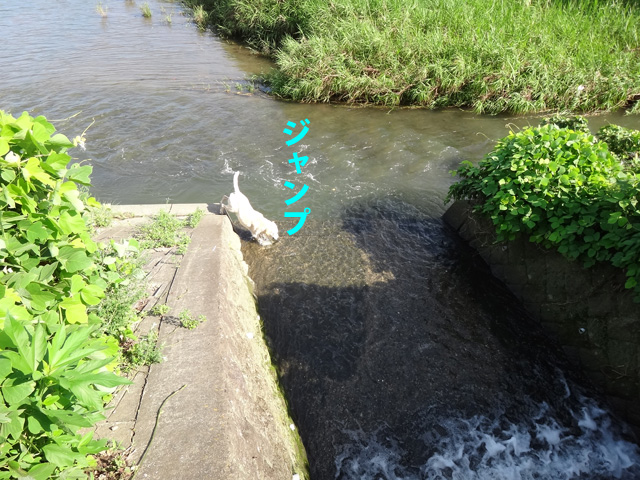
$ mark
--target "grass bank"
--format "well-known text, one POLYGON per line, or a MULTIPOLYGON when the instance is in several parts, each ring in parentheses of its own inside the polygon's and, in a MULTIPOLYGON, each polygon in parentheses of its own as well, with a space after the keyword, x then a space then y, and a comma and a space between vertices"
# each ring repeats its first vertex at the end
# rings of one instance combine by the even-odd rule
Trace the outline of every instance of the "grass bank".
POLYGON ((435 108, 451 106, 468 107, 479 113, 526 113, 554 110, 585 112, 625 108, 635 113, 640 113, 640 9, 631 2, 605 0, 331 0, 183 0, 187 5, 207 12, 206 22, 222 35, 239 39, 274 58, 278 68, 266 77, 275 95, 303 102, 325 102, 334 101, 376 104, 388 106, 411 105, 435 108))

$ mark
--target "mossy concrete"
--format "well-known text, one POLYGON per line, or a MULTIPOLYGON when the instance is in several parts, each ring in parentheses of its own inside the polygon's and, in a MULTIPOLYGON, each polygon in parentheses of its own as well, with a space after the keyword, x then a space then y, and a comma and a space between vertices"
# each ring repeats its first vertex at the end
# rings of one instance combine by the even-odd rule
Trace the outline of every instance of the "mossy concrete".
POLYGON ((599 264, 589 269, 584 269, 580 263, 568 260, 555 251, 546 250, 522 237, 507 243, 496 242, 495 228, 491 220, 474 211, 468 202, 458 201, 451 205, 443 219, 481 255, 492 271, 522 302, 531 315, 539 320, 548 332, 562 344, 569 358, 581 366, 594 385, 603 392, 616 412, 640 431, 640 304, 633 302, 633 292, 624 288, 625 276, 622 271, 607 264, 599 264))
MULTIPOLYGON (((284 480, 308 477, 306 459, 297 431, 288 415, 285 401, 280 392, 263 337, 261 324, 251 289, 252 283, 240 250, 240 241, 226 216, 207 214, 192 232, 191 241, 184 257, 165 249, 153 252, 150 270, 159 270, 153 275, 150 295, 145 310, 165 301, 171 310, 162 318, 148 317, 146 329, 157 328, 164 358, 163 362, 142 370, 134 377, 134 384, 117 395, 111 416, 98 429, 99 435, 119 439, 128 450, 131 463, 137 466, 136 479, 176 479, 187 480, 245 478, 284 480), (204 315, 207 319, 193 331, 181 327, 177 318, 183 310, 189 310, 193 317, 204 315)), ((123 237, 140 223, 139 216, 152 215, 162 209, 181 215, 193 212, 198 205, 176 206, 160 205, 156 206, 120 206, 115 210, 134 213, 101 234, 102 238, 123 237)), ((205 206, 209 212, 217 212, 216 206, 205 206)))

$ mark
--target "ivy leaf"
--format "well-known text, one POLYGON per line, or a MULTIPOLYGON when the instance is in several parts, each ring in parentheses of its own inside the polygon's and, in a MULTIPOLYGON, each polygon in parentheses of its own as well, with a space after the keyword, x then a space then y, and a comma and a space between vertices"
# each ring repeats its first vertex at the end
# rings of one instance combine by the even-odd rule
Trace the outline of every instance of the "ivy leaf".
POLYGON ((65 316, 68 323, 73 324, 86 324, 88 321, 88 316, 86 306, 82 303, 80 299, 76 297, 77 298, 66 298, 59 306, 65 310, 65 316))
POLYGON ((26 232, 26 236, 29 241, 33 243, 42 243, 46 242, 49 238, 49 236, 52 232, 48 229, 39 221, 32 224, 27 228, 26 232))
POLYGON ((73 215, 65 211, 60 216, 58 223, 63 233, 67 235, 74 233, 82 232, 86 230, 86 224, 84 220, 80 214, 74 213, 73 215))
POLYGON ((43 164, 43 167, 51 173, 57 174, 59 178, 66 172, 66 165, 70 162, 71 158, 68 154, 51 152, 43 164))
POLYGON ((74 145, 65 135, 61 134, 55 134, 48 140, 47 144, 51 146, 55 150, 60 149, 64 149, 73 147, 74 145))
POLYGON ((64 246, 59 249, 59 253, 55 256, 65 270, 71 273, 86 269, 93 265, 93 261, 87 255, 83 249, 68 246, 64 246))
POLYGON ((92 171, 92 167, 88 165, 80 166, 77 164, 72 165, 67 174, 67 178, 72 181, 79 183, 83 185, 90 186, 90 180, 89 178, 92 171))
POLYGON ((98 305, 102 299, 105 295, 103 289, 96 285, 88 285, 82 289, 80 293, 83 300, 85 304, 90 305, 98 305))

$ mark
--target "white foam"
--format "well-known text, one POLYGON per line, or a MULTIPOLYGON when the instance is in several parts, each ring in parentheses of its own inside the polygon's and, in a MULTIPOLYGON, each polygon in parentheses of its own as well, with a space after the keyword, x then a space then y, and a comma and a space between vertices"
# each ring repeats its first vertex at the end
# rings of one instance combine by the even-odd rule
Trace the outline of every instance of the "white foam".
POLYGON ((640 478, 640 452, 637 445, 623 439, 613 426, 609 414, 589 399, 580 398, 578 411, 573 413, 574 421, 568 420, 571 424, 564 425, 552 415, 550 407, 545 403, 537 405, 533 415, 517 424, 507 422, 504 416, 496 414, 493 419, 478 415, 468 419, 456 418, 440 419, 437 430, 433 424, 424 432, 415 434, 425 441, 425 452, 434 452, 421 467, 410 468, 401 463, 405 453, 396 441, 386 436, 379 441, 379 432, 366 436, 362 431, 348 433, 354 441, 344 447, 336 459, 336 479, 389 480, 536 480, 619 479, 628 480, 640 478))

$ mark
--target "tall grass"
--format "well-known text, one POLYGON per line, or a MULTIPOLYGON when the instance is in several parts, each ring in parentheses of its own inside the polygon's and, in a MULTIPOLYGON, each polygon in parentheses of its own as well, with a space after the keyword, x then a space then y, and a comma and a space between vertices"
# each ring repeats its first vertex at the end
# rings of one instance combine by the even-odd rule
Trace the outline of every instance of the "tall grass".
POLYGON ((449 106, 470 107, 476 112, 495 113, 506 111, 524 113, 552 110, 586 112, 624 108, 640 114, 640 9, 631 2, 616 0, 308 0, 185 0, 192 4, 203 5, 221 34, 239 38, 274 57, 278 68, 267 77, 276 95, 300 101, 342 101, 388 105, 417 105, 433 108, 449 106))

